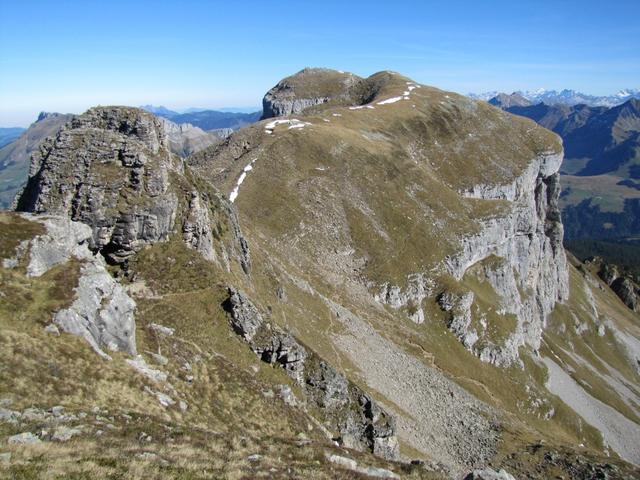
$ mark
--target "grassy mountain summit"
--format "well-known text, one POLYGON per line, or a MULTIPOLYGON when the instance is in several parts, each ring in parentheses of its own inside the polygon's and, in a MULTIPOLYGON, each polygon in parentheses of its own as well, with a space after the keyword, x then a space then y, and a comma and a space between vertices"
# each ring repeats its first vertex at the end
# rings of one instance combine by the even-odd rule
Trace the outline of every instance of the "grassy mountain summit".
MULTIPOLYGON (((441 369, 453 373, 452 365, 471 365, 467 351, 492 364, 526 361, 515 353, 538 348, 540 317, 550 318, 531 305, 538 301, 554 303, 553 297, 570 303, 561 290, 570 283, 572 267, 568 266, 569 277, 535 277, 540 269, 548 272, 562 264, 560 233, 554 226, 559 159, 542 161, 562 152, 558 137, 530 123, 457 95, 417 84, 400 75, 384 72, 345 85, 343 74, 327 74, 322 91, 314 90, 323 71, 315 71, 309 86, 304 83, 309 71, 282 82, 288 85, 304 85, 306 104, 300 103, 296 116, 270 118, 239 133, 221 145, 189 158, 190 165, 228 194, 233 194, 254 253, 275 263, 271 289, 298 292, 348 303, 347 309, 408 349, 423 348, 430 353, 442 347, 443 337, 460 342, 436 362, 441 369), (352 95, 359 85, 377 85, 369 97, 352 95), (547 209, 539 219, 530 218, 531 211, 547 209), (520 257, 516 251, 527 252, 535 258, 520 257), (438 338, 425 348, 425 338, 438 338), (550 282, 559 288, 545 291, 550 282), (451 358, 459 347, 461 358, 451 358)), ((340 362, 356 363, 364 382, 371 382, 410 412, 415 407, 407 397, 398 398, 395 384, 377 378, 371 369, 385 361, 361 350, 352 350, 351 336, 376 350, 349 321, 328 324, 322 309, 314 315, 302 302, 293 312, 283 307, 282 319, 317 342, 317 331, 337 328, 340 362)), ((271 104, 293 105, 290 87, 278 85, 264 99, 271 104)), ((466 370, 455 375, 477 379, 477 375, 466 370)), ((404 438, 414 448, 420 448, 420 440, 404 438)), ((431 444, 425 450, 442 452, 443 446, 431 444)), ((531 393, 523 393, 521 401, 531 401, 531 393)))
POLYGON ((0 305, 2 365, 10 365, 11 374, 0 377, 6 395, 1 434, 8 439, 10 460, 0 466, 12 475, 132 475, 140 477, 411 478, 483 478, 502 468, 517 477, 633 478, 640 430, 637 316, 590 270, 564 254, 559 206, 560 137, 530 121, 477 101, 418 83, 395 72, 380 72, 366 78, 324 69, 306 69, 281 81, 265 95, 264 119, 182 160, 173 153, 160 121, 148 113, 125 107, 96 107, 70 123, 34 157, 29 183, 18 205, 32 215, 3 215, 3 292, 0 305), (50 385, 44 398, 36 385, 50 385), (35 365, 53 365, 48 372, 35 365))

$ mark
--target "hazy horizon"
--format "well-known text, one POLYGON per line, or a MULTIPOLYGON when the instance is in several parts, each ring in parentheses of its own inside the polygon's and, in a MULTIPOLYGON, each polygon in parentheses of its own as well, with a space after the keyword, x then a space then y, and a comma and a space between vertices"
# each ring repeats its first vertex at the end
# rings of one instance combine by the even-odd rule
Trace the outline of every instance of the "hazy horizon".
POLYGON ((316 4, 282 1, 276 10, 264 2, 245 2, 243 9, 225 8, 226 3, 189 0, 181 3, 127 2, 120 0, 107 3, 75 2, 56 3, 37 1, 21 4, 0 1, 0 126, 28 126, 40 111, 79 113, 94 105, 161 105, 173 109, 261 105, 262 95, 280 79, 310 65, 333 68, 365 76, 381 70, 396 70, 420 82, 460 93, 568 88, 594 95, 612 94, 624 88, 640 88, 640 40, 640 2, 610 1, 607 14, 597 1, 540 1, 534 7, 500 0, 486 7, 473 2, 405 2, 402 6, 330 1, 316 4))

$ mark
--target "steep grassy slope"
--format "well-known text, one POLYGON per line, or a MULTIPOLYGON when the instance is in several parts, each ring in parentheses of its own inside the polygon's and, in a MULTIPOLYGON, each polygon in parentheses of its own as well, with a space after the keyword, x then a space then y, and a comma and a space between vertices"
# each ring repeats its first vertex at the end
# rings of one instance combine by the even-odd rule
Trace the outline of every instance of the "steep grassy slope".
POLYGON ((418 84, 391 71, 345 81, 349 74, 312 69, 296 87, 308 102, 296 104, 283 83, 271 90, 271 103, 299 108, 295 116, 269 118, 182 162, 169 152, 156 119, 135 109, 93 108, 50 145, 24 199, 36 212, 66 214, 93 227, 88 245, 114 262, 108 268, 135 302, 137 359, 105 348, 112 360, 97 356, 84 341, 51 328, 52 313, 75 302, 72 288, 82 282, 87 256, 60 263, 39 276, 28 276, 29 247, 20 241, 42 234, 39 224, 13 216, 5 217, 4 258, 19 257, 2 265, 1 334, 3 410, 2 438, 30 432, 42 443, 2 446, 12 457, 0 467, 16 477, 111 476, 190 478, 354 478, 386 475, 407 478, 462 478, 475 468, 505 468, 517 478, 635 478, 637 458, 638 406, 637 317, 589 272, 565 263, 557 204, 561 143, 553 133, 486 104, 418 84), (400 442, 400 461, 421 460, 425 465, 388 461, 375 456, 381 417, 400 442), (153 200, 173 198, 164 231, 144 227, 159 220, 153 200), (362 417, 373 446, 345 435, 362 417), (336 424, 328 415, 336 401, 344 415, 336 424), (243 293, 233 308, 229 287, 243 293), (333 455, 356 459, 360 468, 339 459, 333 455), (592 418, 606 410, 604 425, 592 418))
MULTIPOLYGON (((136 260, 134 268, 138 280, 129 286, 137 302, 137 346, 152 371, 165 373, 166 379, 154 380, 135 371, 124 354, 112 354, 112 361, 101 360, 82 339, 52 329, 52 312, 71 304, 78 279, 78 263, 73 260, 59 265, 37 279, 25 276, 26 257, 14 268, 0 267, 2 295, 0 304, 0 386, 3 418, 0 427, 3 455, 10 454, 10 460, 0 463, 0 475, 10 478, 40 479, 87 478, 260 478, 359 478, 358 474, 344 469, 326 459, 333 453, 357 459, 363 465, 390 468, 414 478, 440 478, 434 474, 383 461, 372 456, 336 448, 303 409, 290 407, 280 398, 279 386, 293 384, 283 371, 261 363, 229 328, 228 320, 220 305, 227 292, 219 281, 226 276, 195 252, 185 247, 179 238, 145 250, 136 260), (7 437, 23 432, 37 432, 42 441, 32 445, 6 444, 7 437), (184 274, 196 270, 200 275, 184 274)), ((13 232, 3 240, 2 259, 15 255, 12 247, 43 232, 41 224, 3 213, 0 219, 3 232, 13 232)))
MULTIPOLYGON (((402 448, 406 455, 434 456, 455 471, 468 462, 459 443, 428 437, 448 423, 437 411, 441 404, 434 393, 451 379, 495 410, 472 404, 460 391, 459 409, 449 405, 450 415, 476 426, 481 417, 495 415, 496 433, 476 440, 492 445, 499 458, 519 458, 511 463, 524 471, 533 466, 522 461, 521 455, 542 438, 546 445, 583 445, 582 452, 603 452, 601 434, 545 388, 546 369, 531 346, 520 347, 520 361, 505 369, 488 364, 471 355, 447 327, 449 320, 438 299, 442 291, 474 292, 470 326, 484 330, 481 342, 498 343, 513 333, 515 319, 508 314, 510 303, 490 282, 491 264, 467 270, 463 278, 454 279, 443 261, 460 253, 460 239, 482 234, 493 219, 506 216, 514 207, 507 193, 495 193, 520 178, 540 154, 562 151, 558 138, 530 122, 453 94, 416 84, 401 75, 384 72, 364 80, 376 84, 375 94, 363 103, 351 95, 307 105, 303 111, 279 122, 265 121, 235 135, 223 145, 191 157, 190 164, 227 194, 236 191, 235 203, 257 264, 263 265, 253 273, 251 296, 271 310, 274 320, 288 328, 363 385, 372 386, 378 399, 400 417, 402 448), (424 275, 418 283, 424 294, 396 305, 379 294, 381 286, 399 286, 400 297, 416 289, 415 275, 424 275), (417 309, 422 309, 424 323, 415 323, 417 309), (488 193, 482 194, 467 195, 479 185, 488 193), (428 377, 434 366, 441 378, 428 377), (404 390, 402 381, 411 385, 411 392, 404 390), (432 402, 424 411, 419 402, 432 402)), ((638 382, 638 373, 623 359, 626 382, 638 382)), ((312 83, 304 98, 321 98, 323 94, 312 83)), ((576 285, 573 279, 566 309, 573 311, 576 285)), ((613 396, 605 401, 624 411, 621 401, 613 396)), ((527 460, 543 462, 544 452, 527 460)), ((638 421, 631 411, 625 410, 633 422, 638 421)), ((464 435, 453 428, 447 435, 464 435)), ((554 343, 545 336, 545 349, 554 343)), ((524 297, 531 293, 523 290, 515 294, 524 297)))

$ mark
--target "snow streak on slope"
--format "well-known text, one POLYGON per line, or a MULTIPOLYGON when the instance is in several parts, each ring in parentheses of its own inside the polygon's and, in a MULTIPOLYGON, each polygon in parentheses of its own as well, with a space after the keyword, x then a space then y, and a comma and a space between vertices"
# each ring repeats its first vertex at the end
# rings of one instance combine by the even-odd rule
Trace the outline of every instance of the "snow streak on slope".
POLYGON ((239 178, 238 178, 236 186, 231 193, 228 199, 233 203, 237 197, 239 192, 239 188, 245 179, 249 171, 253 170, 253 164, 256 160, 254 158, 248 165, 244 167, 243 171, 239 178))
POLYGON ((393 97, 376 103, 379 105, 391 104, 397 102, 401 100, 408 100, 412 91, 416 88, 420 88, 420 85, 411 82, 407 82, 407 90, 403 92, 402 96, 393 97))
POLYGON ((265 125, 265 133, 271 135, 276 126, 283 124, 289 124, 288 129, 298 129, 303 128, 307 126, 312 124, 308 122, 303 122, 297 119, 277 119, 279 120, 274 120, 265 125))

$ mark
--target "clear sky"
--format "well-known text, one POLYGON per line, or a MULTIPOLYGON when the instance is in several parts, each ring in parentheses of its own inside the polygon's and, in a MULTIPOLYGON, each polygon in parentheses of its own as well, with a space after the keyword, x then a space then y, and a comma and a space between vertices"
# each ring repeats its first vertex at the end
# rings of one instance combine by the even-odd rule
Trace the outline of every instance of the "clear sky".
POLYGON ((198 107, 260 106, 262 95, 281 78, 308 66, 322 66, 368 75, 380 70, 396 70, 422 83, 463 93, 491 90, 509 91, 540 88, 570 88, 593 94, 614 93, 622 88, 640 88, 640 0, 590 0, 430 1, 272 0, 266 1, 122 0, 0 0, 0 126, 28 125, 40 111, 80 112, 95 104, 162 105, 173 108, 198 107))

